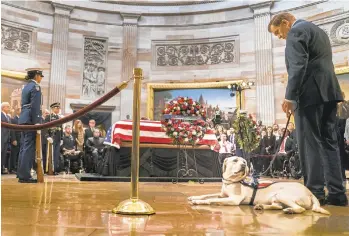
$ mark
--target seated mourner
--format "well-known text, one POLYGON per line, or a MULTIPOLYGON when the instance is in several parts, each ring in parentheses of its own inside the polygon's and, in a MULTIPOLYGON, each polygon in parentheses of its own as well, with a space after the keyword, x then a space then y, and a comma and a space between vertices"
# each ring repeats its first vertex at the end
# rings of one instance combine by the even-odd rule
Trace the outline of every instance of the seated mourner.
POLYGON ((282 171, 284 161, 289 159, 292 154, 295 150, 295 146, 293 141, 290 137, 289 139, 289 130, 285 129, 282 129, 281 133, 286 132, 285 137, 280 146, 281 138, 276 141, 276 145, 274 146, 278 147, 280 145, 279 151, 276 155, 275 162, 274 160, 274 165, 273 169, 277 171, 282 171))
POLYGON ((103 143, 104 143, 104 138, 100 136, 100 131, 96 128, 93 132, 93 137, 88 138, 86 142, 87 166, 87 172, 95 172, 97 164, 102 160, 104 150, 105 146, 103 143))
POLYGON ((65 131, 63 137, 63 142, 61 148, 62 153, 65 160, 67 160, 69 164, 68 167, 72 168, 74 170, 71 172, 77 172, 79 168, 80 169, 82 165, 81 161, 82 161, 83 152, 77 150, 76 141, 72 135, 72 129, 70 125, 65 126, 65 131))

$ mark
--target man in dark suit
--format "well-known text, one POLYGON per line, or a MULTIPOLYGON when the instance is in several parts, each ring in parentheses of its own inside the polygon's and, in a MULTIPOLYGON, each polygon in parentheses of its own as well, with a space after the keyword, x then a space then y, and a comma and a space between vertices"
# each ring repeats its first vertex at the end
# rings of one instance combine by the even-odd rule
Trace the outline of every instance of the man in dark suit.
MULTIPOLYGON (((9 169, 10 173, 15 173, 15 172, 17 169, 17 165, 18 157, 20 149, 21 137, 21 131, 17 131, 13 130, 11 132, 11 156, 10 160, 9 169)), ((21 110, 22 109, 18 108, 15 110, 15 114, 14 117, 11 121, 12 124, 18 124, 18 121, 21 110)))
POLYGON ((293 140, 289 137, 290 133, 288 129, 283 128, 281 131, 282 135, 285 131, 286 132, 285 136, 282 142, 281 142, 281 138, 276 141, 276 143, 274 153, 276 153, 276 157, 274 163, 274 167, 273 169, 277 171, 283 171, 283 169, 282 169, 284 161, 289 159, 292 153, 295 149, 295 146, 293 140), (277 147, 280 147, 279 150, 276 150, 277 147), (278 153, 275 152, 279 151, 278 152, 278 153))
POLYGON ((284 111, 288 116, 295 111, 295 121, 297 130, 303 132, 297 132, 298 145, 305 184, 320 201, 323 205, 327 200, 327 204, 342 206, 348 205, 348 201, 345 193, 345 189, 342 183, 341 168, 338 145, 336 134, 336 121, 337 103, 343 101, 343 99, 338 81, 335 74, 332 59, 332 53, 330 41, 326 33, 317 26, 309 22, 302 20, 296 20, 292 14, 286 13, 280 13, 271 20, 268 27, 269 32, 280 38, 286 40, 286 46, 285 53, 288 76, 288 82, 284 101, 282 107, 284 111), (324 188, 325 182, 329 193, 326 201, 324 188))
MULTIPOLYGON (((8 146, 10 138, 10 130, 6 128, 2 127, 1 128, 1 174, 6 174, 7 172, 5 169, 7 165, 7 154, 8 146)), ((3 122, 10 123, 10 119, 8 115, 8 114, 10 110, 10 104, 7 102, 3 102, 1 105, 1 122, 3 122)))
MULTIPOLYGON (((20 115, 18 120, 18 124, 27 124, 29 125, 40 124, 41 120, 41 115, 42 95, 41 90, 40 83, 43 77, 42 70, 37 68, 29 69, 28 68, 27 73, 26 80, 28 80, 28 84, 23 87, 21 99, 22 106, 20 115)), ((31 169, 33 166, 35 158, 36 138, 36 131, 22 131, 22 141, 20 146, 19 161, 19 165, 17 170, 17 174, 20 183, 35 183, 38 181, 32 178, 31 173, 31 169)))
POLYGON ((94 136, 93 133, 94 132, 96 123, 95 120, 91 119, 90 121, 89 119, 89 128, 85 129, 84 140, 86 146, 86 144, 87 140, 92 137, 94 136))

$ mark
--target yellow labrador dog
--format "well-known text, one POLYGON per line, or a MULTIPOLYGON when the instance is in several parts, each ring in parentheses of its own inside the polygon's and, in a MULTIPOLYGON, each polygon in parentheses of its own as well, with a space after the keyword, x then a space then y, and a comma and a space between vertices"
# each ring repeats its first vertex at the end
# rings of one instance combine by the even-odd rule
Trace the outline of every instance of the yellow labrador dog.
POLYGON ((255 205, 255 210, 279 210, 283 209, 284 213, 292 214, 295 213, 300 213, 310 209, 315 212, 326 214, 330 213, 321 207, 318 199, 302 184, 295 182, 276 182, 267 187, 256 190, 243 182, 249 174, 249 169, 246 160, 240 157, 233 156, 225 159, 223 166, 223 185, 220 193, 200 196, 193 196, 188 198, 189 203, 195 205, 224 205, 228 206, 249 205, 255 205))

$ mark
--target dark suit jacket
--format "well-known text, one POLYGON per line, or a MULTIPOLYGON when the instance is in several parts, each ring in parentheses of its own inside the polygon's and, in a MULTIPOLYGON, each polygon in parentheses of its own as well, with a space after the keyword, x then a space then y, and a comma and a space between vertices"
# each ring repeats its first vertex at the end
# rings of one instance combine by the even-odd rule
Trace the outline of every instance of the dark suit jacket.
MULTIPOLYGON (((9 141, 10 137, 10 130, 6 128, 2 127, 1 128, 1 139, 2 143, 7 143, 9 141)), ((1 113, 1 122, 11 123, 10 120, 11 119, 2 112, 1 113)))
POLYGON ((342 101, 343 99, 338 81, 336 77, 332 60, 332 51, 330 41, 326 33, 316 25, 310 22, 302 20, 297 20, 292 27, 288 34, 286 41, 286 47, 285 52, 286 64, 288 75, 288 81, 285 98, 289 100, 297 101, 301 107, 318 104, 331 101, 342 101))
MULTIPOLYGON (((288 153, 289 153, 295 150, 295 145, 293 140, 289 137, 288 137, 285 144, 285 152, 288 153)), ((281 138, 277 140, 276 143, 274 153, 277 153, 275 152, 280 151, 280 150, 281 146, 278 151, 277 149, 276 151, 276 148, 280 145, 281 139, 281 138)))
POLYGON ((270 147, 269 152, 271 154, 273 153, 275 148, 276 138, 274 135, 271 135, 269 138, 267 135, 263 137, 261 141, 261 154, 264 155, 268 154, 265 149, 268 147, 270 147))
POLYGON ((84 138, 85 146, 86 144, 88 139, 92 137, 93 137, 93 133, 91 129, 92 128, 87 128, 86 130, 85 128, 84 138))
POLYGON ((297 143, 297 136, 296 129, 295 129, 290 133, 289 138, 291 138, 296 146, 297 143))

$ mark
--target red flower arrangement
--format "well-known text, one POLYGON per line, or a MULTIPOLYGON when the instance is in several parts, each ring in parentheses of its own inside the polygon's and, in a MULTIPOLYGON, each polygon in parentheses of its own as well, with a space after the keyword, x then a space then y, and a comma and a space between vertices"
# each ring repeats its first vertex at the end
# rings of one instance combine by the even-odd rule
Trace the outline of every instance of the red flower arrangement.
POLYGON ((194 145, 200 141, 204 136, 206 132, 208 125, 203 119, 206 115, 206 112, 202 105, 190 98, 184 97, 179 97, 166 104, 163 114, 171 116, 171 118, 166 118, 162 121, 162 125, 163 129, 166 133, 166 135, 172 138, 174 144, 179 145, 183 145, 187 144, 194 145), (189 117, 193 118, 195 117, 199 118, 190 121, 186 121, 189 117))
POLYGON ((178 97, 165 105, 165 109, 163 110, 163 114, 173 115, 190 116, 197 116, 206 117, 206 112, 202 105, 198 102, 193 100, 192 98, 184 97, 178 97))

